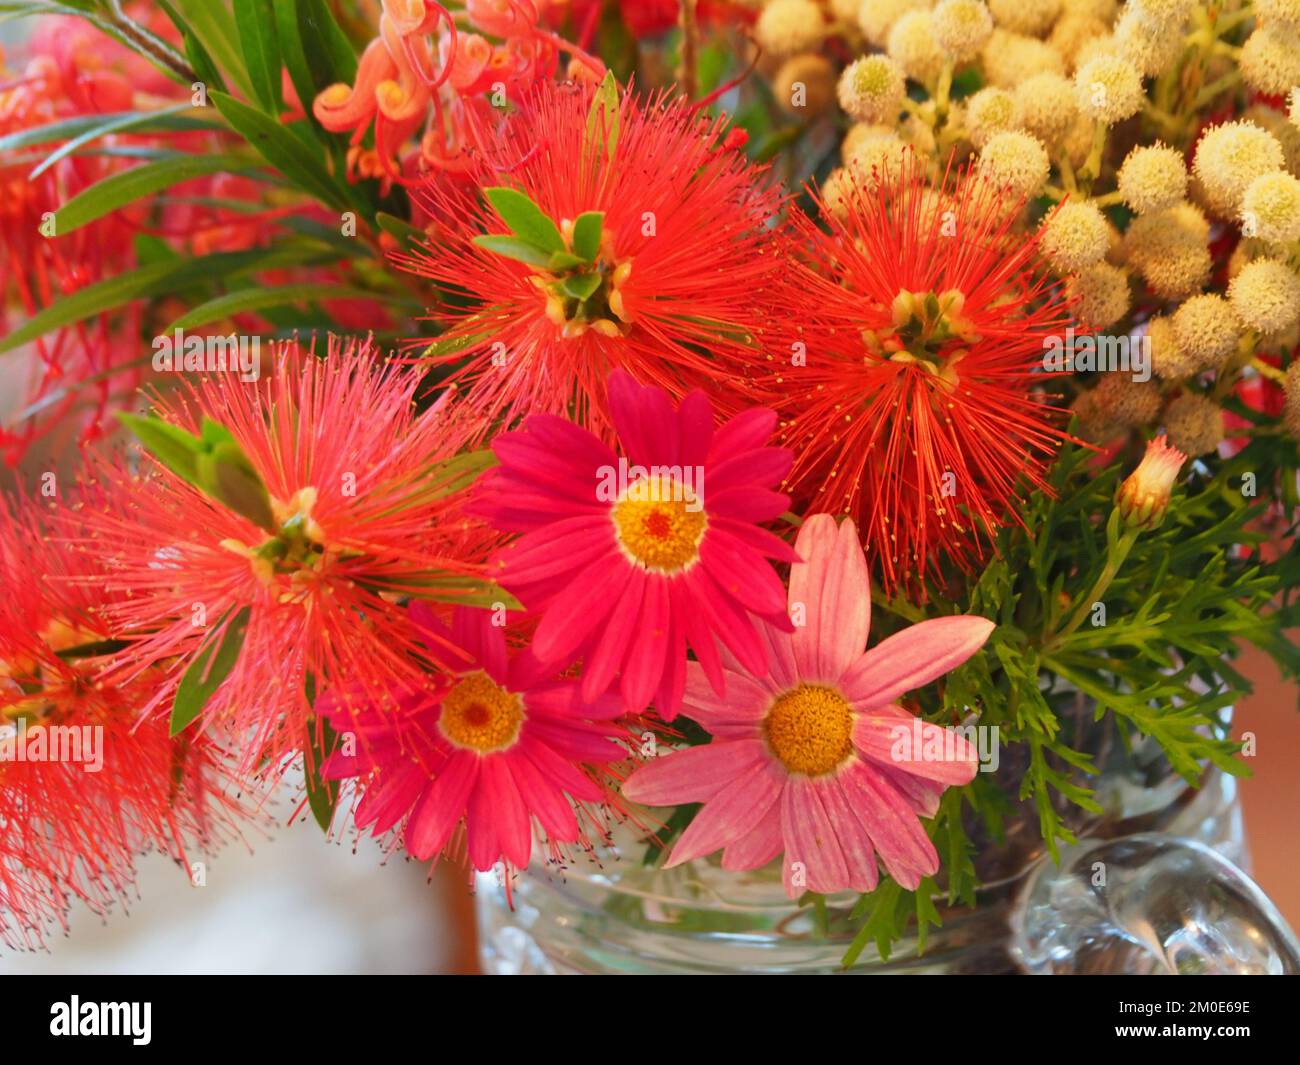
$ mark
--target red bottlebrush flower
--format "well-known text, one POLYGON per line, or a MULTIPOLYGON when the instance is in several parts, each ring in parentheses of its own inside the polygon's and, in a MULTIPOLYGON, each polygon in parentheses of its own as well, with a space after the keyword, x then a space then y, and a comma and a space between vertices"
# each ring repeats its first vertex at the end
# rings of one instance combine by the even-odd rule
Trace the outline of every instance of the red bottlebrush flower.
POLYGON ((521 430, 498 435, 492 444, 501 464, 486 475, 476 509, 502 530, 524 534, 494 559, 502 583, 541 617, 531 647, 536 657, 557 669, 583 657, 582 695, 591 700, 608 689, 618 673, 626 710, 639 713, 654 698, 659 715, 671 720, 682 701, 688 643, 719 695, 724 688, 718 641, 755 676, 767 669, 767 646, 755 617, 789 632, 783 586, 766 558, 793 562, 797 556, 785 542, 757 525, 786 511, 790 499, 769 488, 787 474, 793 457, 786 450, 766 446, 777 420, 771 411, 754 407, 714 430, 711 406, 703 392, 691 392, 676 411, 663 390, 639 386, 625 372, 614 372, 609 381, 609 409, 627 457, 623 459, 591 433, 551 415, 530 415, 521 430))
POLYGON ((510 654, 504 627, 493 623, 493 611, 457 607, 449 628, 424 604, 414 604, 410 616, 429 657, 446 673, 432 676, 419 688, 393 687, 384 702, 359 711, 331 695, 322 696, 321 707, 340 731, 353 730, 358 741, 355 753, 339 750, 325 765, 324 774, 332 779, 364 778, 354 821, 379 837, 401 823, 405 849, 419 861, 438 857, 456 837, 458 826, 464 821, 468 859, 476 870, 489 870, 502 858, 516 868, 526 867, 532 852, 532 821, 535 817, 554 852, 565 843, 588 843, 588 824, 596 825, 598 814, 585 805, 605 801, 609 791, 583 769, 626 759, 626 751, 612 741, 621 731, 610 723, 623 709, 613 696, 584 701, 575 682, 555 679, 527 650, 510 654))
MULTIPOLYGON (((433 313, 446 331, 439 339, 440 361, 461 364, 450 376, 485 418, 515 419, 530 413, 573 414, 579 424, 605 434, 610 420, 604 401, 606 376, 617 367, 680 398, 695 387, 712 390, 761 345, 768 330, 769 300, 784 269, 769 228, 784 198, 742 154, 719 147, 724 123, 703 118, 684 101, 624 95, 616 115, 593 103, 591 87, 543 87, 528 98, 495 143, 482 145, 488 161, 478 174, 479 190, 442 184, 424 189, 425 207, 442 224, 427 248, 397 259, 406 268, 464 296, 462 302, 433 313), (498 253, 501 244, 477 239, 509 231, 508 221, 478 193, 503 186, 530 199, 567 252, 537 266, 498 253), (602 217, 589 248, 574 223, 592 214, 602 217)), ((740 407, 734 380, 725 393, 728 410, 740 407)))
POLYGON ((96 554, 123 598, 110 609, 115 630, 131 640, 118 671, 128 676, 160 665, 170 679, 147 708, 169 707, 182 673, 200 647, 243 615, 247 629, 236 667, 207 704, 203 717, 249 739, 244 765, 287 754, 304 745, 310 708, 305 689, 347 682, 373 694, 421 676, 411 657, 418 649, 396 599, 424 595, 466 602, 477 591, 491 535, 461 515, 462 489, 477 469, 475 457, 457 457, 464 435, 441 400, 421 414, 413 406, 420 377, 408 368, 379 368, 369 346, 332 344, 326 360, 290 345, 280 350, 268 378, 246 383, 237 373, 213 373, 159 402, 164 421, 206 439, 227 429, 270 496, 262 526, 219 503, 169 468, 156 468, 137 478, 111 466, 102 475, 115 508, 85 516, 92 534, 85 547, 96 554))
MULTIPOLYGON (((105 622, 101 590, 86 582, 88 558, 53 539, 49 528, 35 517, 35 503, 0 500, 0 725, 0 938, 14 947, 37 947, 51 923, 65 923, 69 901, 79 898, 99 913, 126 893, 133 878, 135 855, 156 848, 188 867, 188 853, 222 841, 240 807, 225 793, 224 753, 204 736, 171 739, 165 720, 138 721, 138 710, 162 679, 156 670, 119 685, 103 681, 96 653, 112 635, 105 622)), ((76 513, 64 511, 57 523, 76 522, 76 513)))
POLYGON ((1011 230, 1015 213, 997 188, 968 173, 948 174, 939 186, 928 181, 920 164, 910 160, 896 171, 850 189, 844 213, 827 215, 827 229, 805 216, 795 221, 810 253, 794 270, 791 300, 800 300, 807 324, 766 383, 782 418, 781 441, 798 455, 788 486, 807 509, 854 516, 887 593, 902 586, 916 591, 925 576, 939 576, 945 558, 968 571, 1023 490, 1045 487, 1044 469, 1063 437, 1057 411, 1040 395, 1045 351, 1070 323, 1067 308, 1040 264, 1036 238, 1011 230))

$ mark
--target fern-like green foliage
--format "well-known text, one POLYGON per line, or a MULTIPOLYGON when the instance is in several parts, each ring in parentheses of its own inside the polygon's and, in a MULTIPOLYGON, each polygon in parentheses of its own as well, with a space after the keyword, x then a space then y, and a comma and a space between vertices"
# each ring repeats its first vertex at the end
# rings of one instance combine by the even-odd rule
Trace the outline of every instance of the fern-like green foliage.
MULTIPOLYGON (((1096 468, 1084 448, 1067 447, 1053 470, 1052 492, 1033 495, 1015 523, 1000 531, 988 566, 962 594, 948 598, 934 590, 923 612, 906 603, 879 602, 873 639, 883 638, 881 628, 950 613, 974 613, 998 622, 984 649, 917 700, 927 719, 948 724, 977 715, 979 724, 998 727, 1003 762, 1027 766, 1011 794, 982 773, 964 789, 949 791, 929 829, 943 860, 942 891, 950 903, 973 903, 976 883, 966 809, 997 839, 1003 817, 1015 802, 1032 802, 1047 849, 1058 858, 1060 844, 1074 842, 1068 810, 1103 812, 1090 781, 1098 767, 1063 728, 1063 710, 1082 695, 1092 702, 1099 728, 1109 717, 1123 739, 1154 739, 1171 768, 1196 785, 1209 764, 1239 776, 1249 771, 1228 734, 1227 710, 1252 687, 1231 663, 1244 641, 1270 652, 1287 676, 1300 676, 1300 651, 1284 632, 1299 619, 1291 597, 1300 573, 1300 555, 1290 534, 1286 554, 1267 563, 1261 559, 1259 526, 1280 479, 1295 477, 1294 454, 1260 439, 1212 471, 1199 466, 1175 493, 1161 526, 1135 535, 1125 528, 1113 503, 1122 467, 1096 468), (1096 600, 1087 600, 1111 567, 1115 573, 1096 600), (1071 629, 1069 622, 1081 611, 1085 620, 1071 629)), ((853 911, 863 923, 845 961, 851 963, 869 940, 885 958, 915 919, 920 947, 926 923, 938 923, 932 900, 941 890, 929 882, 910 893, 887 881, 853 911)))

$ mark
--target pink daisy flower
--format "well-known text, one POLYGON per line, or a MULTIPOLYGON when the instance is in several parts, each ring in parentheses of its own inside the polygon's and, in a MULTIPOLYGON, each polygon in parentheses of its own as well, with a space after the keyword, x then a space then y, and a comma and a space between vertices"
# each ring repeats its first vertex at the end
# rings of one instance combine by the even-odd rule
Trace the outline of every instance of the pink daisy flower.
POLYGON ((711 743, 675 752, 636 770, 623 787, 624 798, 647 805, 705 804, 671 851, 669 867, 723 849, 722 867, 731 870, 756 869, 784 853, 783 879, 788 893, 874 890, 877 884, 876 853, 895 882, 910 890, 938 869, 939 858, 918 817, 934 815, 944 787, 969 783, 978 768, 974 748, 952 730, 925 722, 894 704, 899 696, 933 681, 970 657, 985 641, 994 624, 982 617, 956 616, 928 620, 904 629, 864 653, 871 618, 868 568, 851 519, 837 529, 833 518, 821 513, 805 521, 795 546, 806 561, 792 567, 789 600, 792 617, 807 619, 790 636, 768 627, 763 634, 772 656, 769 676, 755 676, 736 660, 726 663, 727 698, 715 697, 701 667, 689 665, 684 708, 714 737, 711 743))
POLYGON ((588 431, 552 415, 532 414, 520 430, 501 434, 492 443, 500 464, 486 475, 476 510, 502 530, 524 534, 494 558, 495 577, 541 619, 531 648, 537 657, 557 669, 583 658, 582 696, 589 701, 609 689, 617 674, 626 709, 639 713, 653 698, 659 714, 671 720, 683 700, 688 645, 719 698, 728 692, 717 644, 719 640, 749 674, 763 676, 767 668, 766 642, 754 620, 789 631, 783 588, 768 559, 793 562, 797 556, 783 540, 758 526, 786 511, 790 498, 772 489, 791 470, 791 452, 766 445, 776 424, 773 411, 751 408, 714 430, 711 403, 702 391, 693 391, 674 409, 665 390, 639 385, 623 370, 609 376, 608 401, 623 458, 588 431))
POLYGON ((332 755, 322 770, 328 779, 362 778, 362 796, 353 816, 356 824, 380 837, 404 821, 401 834, 408 854, 423 861, 443 853, 464 821, 468 856, 475 869, 488 871, 501 857, 518 869, 530 862, 534 818, 551 845, 584 842, 592 814, 580 804, 605 801, 609 791, 583 769, 626 759, 627 752, 612 740, 622 732, 609 723, 622 713, 616 697, 583 702, 573 681, 558 680, 526 650, 510 654, 504 627, 493 623, 493 611, 456 607, 450 627, 441 623, 426 604, 415 603, 409 613, 416 633, 433 662, 447 673, 427 688, 395 688, 388 703, 358 710, 353 699, 323 694, 319 706, 338 728, 356 733, 355 753, 345 748, 332 755))

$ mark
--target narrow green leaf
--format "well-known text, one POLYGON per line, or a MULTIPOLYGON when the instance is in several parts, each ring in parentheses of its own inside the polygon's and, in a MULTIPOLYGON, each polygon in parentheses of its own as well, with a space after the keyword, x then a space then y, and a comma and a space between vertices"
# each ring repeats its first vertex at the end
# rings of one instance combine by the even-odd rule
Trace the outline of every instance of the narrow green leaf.
POLYGON ((84 190, 57 210, 55 218, 55 234, 61 236, 124 206, 184 181, 216 173, 250 169, 251 163, 247 157, 232 154, 210 155, 178 154, 110 175, 84 190))
POLYGON ((474 245, 508 258, 539 266, 549 266, 550 254, 535 245, 514 237, 495 235, 485 235, 473 238, 474 245))
POLYGON ((348 205, 344 192, 325 169, 323 160, 277 120, 223 93, 214 92, 209 95, 218 110, 236 131, 243 135, 250 145, 291 182, 315 198, 336 209, 343 209, 348 205))
MULTIPOLYGON (((166 128, 160 120, 161 116, 180 116, 196 110, 188 102, 153 112, 129 112, 116 114, 94 123, 80 133, 65 140, 27 175, 32 181, 62 159, 74 153, 84 145, 109 134, 133 130, 166 128)), ((187 128, 212 128, 213 124, 208 121, 198 121, 187 128)), ((0 143, 0 151, 5 149, 0 143)))
POLYGON ((188 482, 198 486, 198 460, 205 450, 205 443, 183 429, 155 416, 141 416, 118 411, 117 417, 137 438, 146 449, 165 466, 188 482))
POLYGON ((81 141, 88 132, 96 136, 122 129, 130 128, 140 132, 222 128, 218 122, 186 104, 181 104, 174 107, 153 111, 118 112, 75 117, 16 131, 0 138, 0 154, 38 145, 59 144, 61 149, 69 141, 81 141))
POLYGON ((586 129, 586 141, 589 146, 598 145, 602 147, 608 159, 612 160, 615 156, 620 136, 621 119, 620 114, 619 85, 612 70, 607 72, 596 92, 588 113, 586 129))
MULTIPOLYGON (((325 717, 318 715, 308 722, 309 746, 304 758, 307 797, 309 805, 315 819, 322 830, 328 832, 332 820, 340 789, 338 780, 325 779, 322 772, 324 763, 337 747, 340 737, 325 717)), ((314 704, 314 678, 310 678, 312 693, 309 698, 314 704)))
POLYGON ((426 233, 402 219, 384 212, 378 212, 375 216, 376 223, 382 230, 401 242, 408 245, 421 245, 427 243, 428 237, 426 233))
POLYGON ((225 426, 205 415, 201 421, 199 438, 203 444, 210 448, 223 443, 233 444, 236 442, 234 436, 225 426))
POLYGON ((550 256, 547 264, 550 270, 557 272, 572 270, 588 264, 587 260, 566 251, 554 253, 550 256))
POLYGON ((251 611, 249 607, 243 607, 227 623, 228 611, 218 624, 218 629, 207 640, 183 675, 174 700, 170 721, 170 734, 175 737, 194 721, 220 685, 232 672, 243 646, 251 611))
POLYGON ((236 443, 222 440, 197 456, 197 473, 199 486, 213 498, 265 530, 274 534, 277 530, 267 488, 251 462, 236 443))
POLYGON ((194 37, 201 42, 219 73, 239 89, 243 95, 253 97, 253 86, 239 48, 239 34, 231 7, 227 0, 171 0, 172 4, 186 22, 194 37))
POLYGON ((182 42, 185 53, 194 71, 198 83, 202 84, 207 91, 228 91, 229 87, 216 62, 207 50, 199 36, 192 30, 187 30, 182 33, 182 42))
POLYGON ((593 262, 599 252, 603 231, 604 212, 585 212, 575 220, 573 232, 573 252, 587 262, 593 262))
POLYGON ((281 62, 274 15, 271 0, 233 0, 233 11, 238 32, 240 46, 255 97, 264 111, 277 115, 284 107, 281 91, 281 62))
POLYGON ((602 279, 598 273, 574 275, 564 279, 563 288, 566 294, 580 301, 584 301, 592 296, 600 286, 602 279))
POLYGON ((253 269, 263 270, 327 260, 318 249, 303 247, 282 247, 270 254, 263 249, 245 252, 225 252, 174 261, 161 260, 88 286, 61 298, 28 319, 18 328, 0 339, 0 354, 18 347, 56 329, 74 324, 137 299, 162 293, 175 293, 194 283, 235 276, 253 269))
POLYGON ((300 303, 336 299, 359 299, 382 300, 382 296, 371 290, 348 286, 316 285, 301 284, 275 287, 250 286, 216 297, 193 308, 170 324, 167 332, 178 328, 187 330, 225 319, 239 313, 300 303))
POLYGON ((462 453, 440 464, 430 475, 431 488, 435 496, 440 498, 464 489, 474 482, 484 471, 498 464, 498 459, 490 447, 474 451, 462 453))
POLYGON ((566 245, 556 224, 526 195, 514 189, 499 186, 485 189, 486 197, 516 237, 549 253, 566 251, 566 245))
POLYGON ((424 349, 423 355, 428 358, 444 358, 455 355, 471 347, 478 345, 491 338, 494 334, 490 332, 463 334, 448 338, 436 340, 424 349))
POLYGON ((272 0, 277 34, 283 60, 298 97, 309 115, 315 95, 331 84, 339 82, 352 83, 355 77, 357 62, 355 53, 326 6, 319 0, 272 0))

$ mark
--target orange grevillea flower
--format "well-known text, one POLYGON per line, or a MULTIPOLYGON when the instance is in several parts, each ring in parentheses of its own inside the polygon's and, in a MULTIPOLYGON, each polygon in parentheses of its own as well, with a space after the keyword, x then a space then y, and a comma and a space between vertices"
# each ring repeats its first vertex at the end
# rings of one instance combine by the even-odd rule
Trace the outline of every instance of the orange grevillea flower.
POLYGON ((401 181, 401 155, 407 142, 419 131, 419 155, 426 168, 463 172, 474 164, 474 131, 496 123, 502 103, 513 101, 537 81, 554 77, 562 51, 573 56, 573 72, 592 79, 604 72, 603 64, 544 25, 535 0, 470 0, 455 11, 432 0, 384 0, 377 35, 363 51, 353 84, 337 83, 319 92, 311 108, 319 123, 333 132, 353 132, 348 168, 353 178, 382 174, 386 182, 401 181), (362 148, 362 141, 373 126, 374 149, 362 148))

